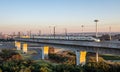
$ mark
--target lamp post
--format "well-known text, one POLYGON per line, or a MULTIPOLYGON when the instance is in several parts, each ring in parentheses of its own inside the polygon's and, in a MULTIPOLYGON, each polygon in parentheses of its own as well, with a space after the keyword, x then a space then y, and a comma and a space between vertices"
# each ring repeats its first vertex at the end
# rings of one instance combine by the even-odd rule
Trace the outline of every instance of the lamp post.
POLYGON ((82 29, 82 36, 83 34, 83 29, 84 25, 81 25, 82 29))
POLYGON ((98 36, 97 32, 98 34, 97 22, 100 20, 94 20, 94 21, 96 24, 96 31, 95 36, 98 37, 98 36))
POLYGON ((41 34, 41 30, 38 31, 38 36, 42 35, 41 34))
POLYGON ((55 39, 56 33, 56 26, 49 26, 50 30, 50 35, 52 35, 55 39), (53 32, 51 32, 51 28, 53 28, 53 32))
POLYGON ((56 27, 54 25, 53 30, 53 34, 55 40, 56 32, 56 27))
MULTIPOLYGON (((96 30, 95 36, 98 37, 98 33, 97 35, 98 32, 97 27, 97 22, 100 21, 96 19, 96 20, 93 21, 96 23, 96 28, 95 32, 96 30)), ((96 48, 96 62, 98 62, 98 48, 96 48)))
POLYGON ((32 36, 31 29, 29 32, 30 38, 32 36))
POLYGON ((111 25, 109 28, 109 35, 111 41, 111 25))
POLYGON ((67 29, 65 27, 64 31, 65 29, 65 36, 67 36, 67 29))
POLYGON ((50 37, 52 34, 51 30, 51 26, 49 26, 49 33, 50 37))

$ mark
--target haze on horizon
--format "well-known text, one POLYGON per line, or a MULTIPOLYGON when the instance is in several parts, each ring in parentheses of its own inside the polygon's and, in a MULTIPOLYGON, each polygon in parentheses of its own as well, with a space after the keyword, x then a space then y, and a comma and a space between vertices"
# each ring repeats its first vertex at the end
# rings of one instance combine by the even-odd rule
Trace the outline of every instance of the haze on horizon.
POLYGON ((111 31, 114 32, 120 32, 120 0, 0 0, 0 32, 9 33, 21 31, 25 32, 29 30, 32 30, 32 32, 38 32, 38 30, 41 30, 43 34, 44 33, 50 33, 50 29, 52 29, 54 25, 55 27, 56 25, 56 31, 57 33, 61 33, 64 32, 65 27, 68 31, 69 32, 81 32, 81 25, 84 25, 84 32, 95 32, 95 24, 94 20, 97 19, 99 20, 98 25, 98 31, 101 32, 108 32, 109 30, 110 25, 111 27, 111 31))

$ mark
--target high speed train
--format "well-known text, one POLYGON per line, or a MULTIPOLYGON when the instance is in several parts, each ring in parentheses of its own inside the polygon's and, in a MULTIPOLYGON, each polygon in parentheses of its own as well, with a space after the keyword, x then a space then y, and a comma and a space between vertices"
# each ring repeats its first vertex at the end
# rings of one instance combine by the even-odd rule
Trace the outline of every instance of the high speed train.
POLYGON ((31 38, 45 39, 50 39, 63 40, 70 40, 83 41, 89 41, 100 42, 100 39, 90 36, 35 36, 31 38))

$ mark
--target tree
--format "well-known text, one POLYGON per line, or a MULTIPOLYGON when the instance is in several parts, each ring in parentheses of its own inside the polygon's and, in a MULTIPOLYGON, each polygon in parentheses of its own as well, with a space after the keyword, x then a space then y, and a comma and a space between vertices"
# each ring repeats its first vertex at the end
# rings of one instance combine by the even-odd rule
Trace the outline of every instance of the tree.
POLYGON ((48 68, 46 67, 41 67, 40 70, 40 72, 48 72, 48 68))
POLYGON ((2 72, 2 69, 0 67, 0 72, 2 72))
POLYGON ((24 72, 31 72, 31 69, 29 68, 25 68, 24 72))
POLYGON ((8 61, 6 60, 12 59, 12 56, 14 60, 15 59, 17 58, 13 57, 15 55, 19 55, 19 53, 18 53, 13 50, 8 50, 10 49, 6 50, 8 49, 3 49, 0 53, 1 60, 4 61, 8 61))

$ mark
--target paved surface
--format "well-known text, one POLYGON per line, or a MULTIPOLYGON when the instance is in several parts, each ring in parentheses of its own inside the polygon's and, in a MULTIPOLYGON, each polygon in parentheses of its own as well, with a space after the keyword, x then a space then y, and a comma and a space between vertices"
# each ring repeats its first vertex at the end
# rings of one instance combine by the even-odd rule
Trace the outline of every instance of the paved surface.
POLYGON ((35 39, 16 39, 16 41, 19 41, 25 43, 23 42, 27 43, 25 42, 29 43, 33 43, 40 44, 38 45, 43 47, 44 46, 49 46, 57 48, 69 49, 70 50, 77 51, 75 50, 80 51, 95 52, 99 50, 99 53, 102 54, 111 54, 120 55, 120 42, 118 41, 109 41, 95 42, 81 41, 73 41, 69 40, 71 41, 67 40, 47 40, 41 39, 43 40, 35 39))
POLYGON ((0 49, 14 49, 15 47, 14 42, 0 42, 0 49))
POLYGON ((41 39, 43 40, 35 39, 18 39, 18 41, 22 41, 25 42, 23 41, 32 42, 30 43, 35 42, 39 42, 41 44, 53 44, 66 45, 79 46, 83 46, 88 47, 86 46, 90 47, 94 47, 105 48, 113 48, 120 49, 120 42, 118 41, 109 41, 95 42, 81 41, 76 41, 62 40, 47 40, 41 39))

